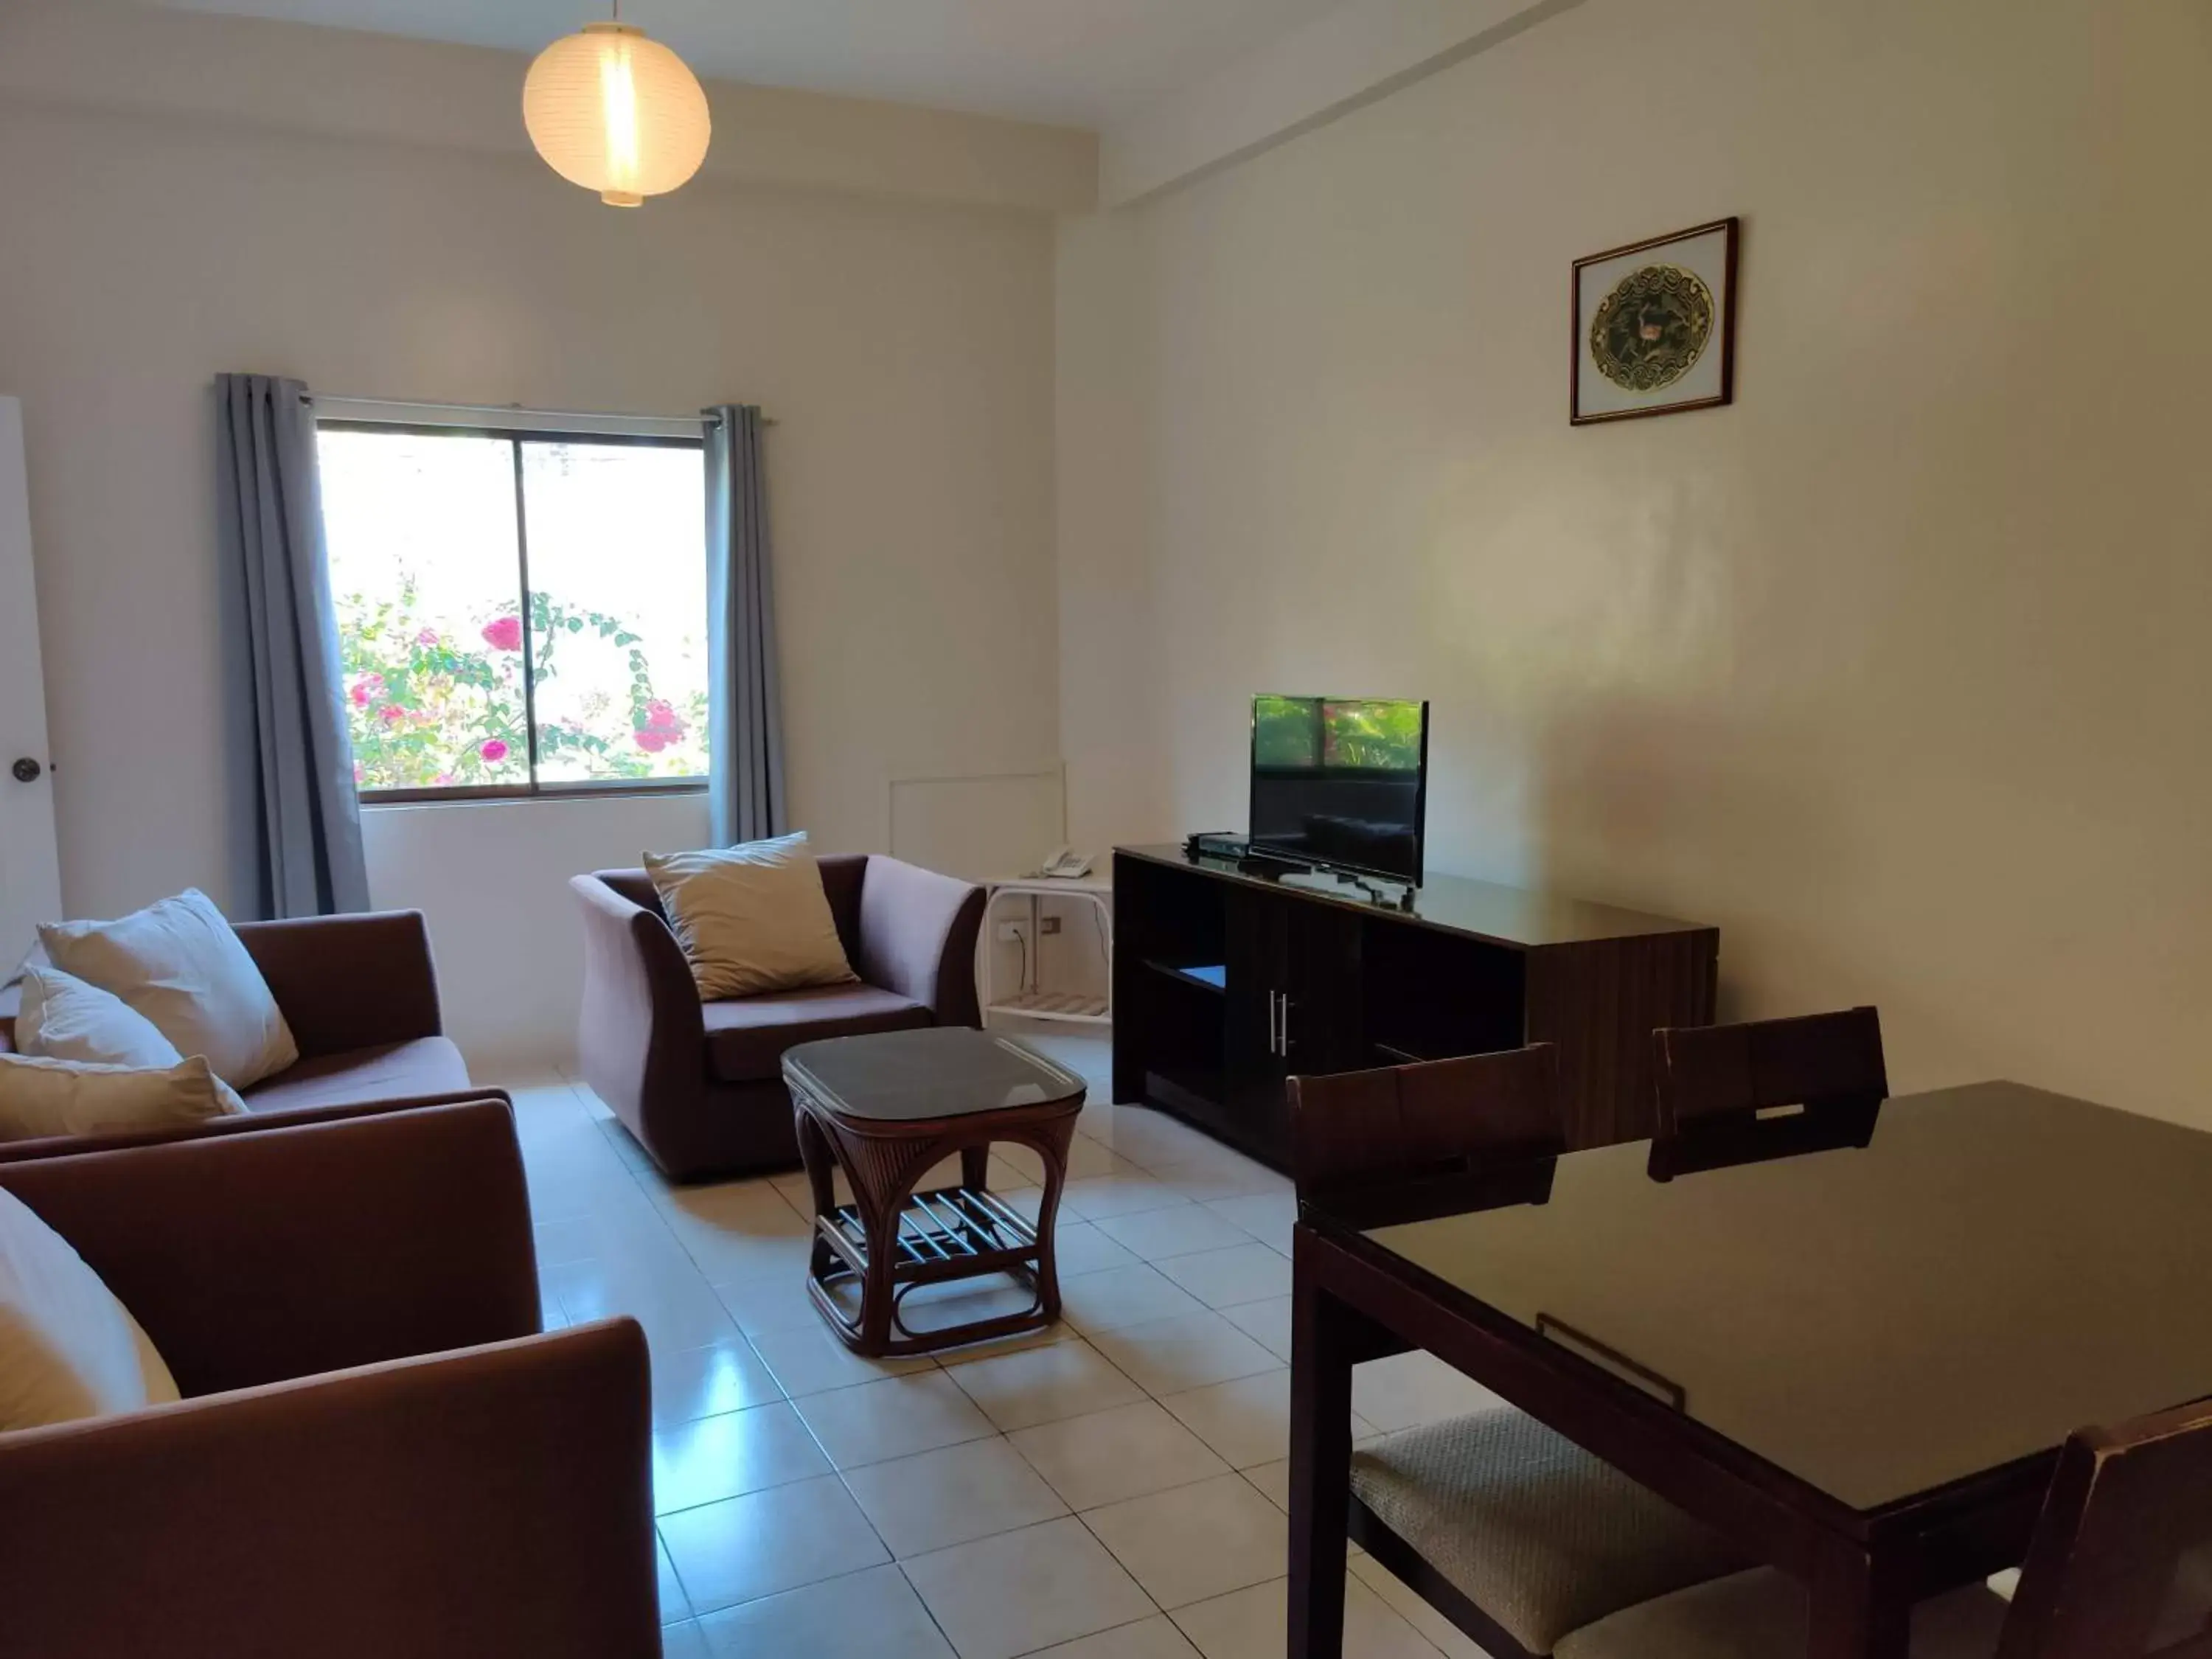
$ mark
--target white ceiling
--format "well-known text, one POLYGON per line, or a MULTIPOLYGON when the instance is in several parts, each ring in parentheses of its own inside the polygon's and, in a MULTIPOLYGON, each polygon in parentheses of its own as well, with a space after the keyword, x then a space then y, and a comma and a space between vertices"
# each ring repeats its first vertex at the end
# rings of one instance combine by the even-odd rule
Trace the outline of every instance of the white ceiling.
MULTIPOLYGON (((623 0, 623 16, 676 48, 702 75, 1084 126, 1100 127, 1186 85, 1329 9, 1335 0, 623 0)), ((602 0, 155 0, 178 9, 254 15, 531 52, 608 10, 602 0)))

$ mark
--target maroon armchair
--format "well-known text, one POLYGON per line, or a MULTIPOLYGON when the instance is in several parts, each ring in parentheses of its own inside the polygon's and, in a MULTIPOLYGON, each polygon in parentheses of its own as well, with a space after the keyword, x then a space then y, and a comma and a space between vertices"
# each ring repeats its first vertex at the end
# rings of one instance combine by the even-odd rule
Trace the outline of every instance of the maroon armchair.
POLYGON ((981 887, 880 855, 830 855, 817 860, 841 941, 860 982, 702 1003, 687 962, 643 870, 607 870, 571 879, 585 920, 585 978, 577 1038, 583 1075, 667 1175, 682 1180, 799 1164, 791 1104, 780 1073, 783 1052, 803 1041, 934 1025, 978 1024, 974 959, 985 898, 981 887))
MULTIPOLYGON (((148 1132, 0 1140, 0 1163, 116 1146, 228 1133, 462 1100, 507 1098, 504 1091, 471 1085, 461 1051, 444 1032, 437 977, 425 919, 415 910, 233 924, 283 1015, 301 1052, 296 1063, 243 1091, 249 1114, 148 1132)), ((10 1051, 20 991, 0 988, 0 1052, 10 1051)))
POLYGON ((173 1405, 0 1435, 0 1649, 57 1659, 160 1653, 168 1659, 312 1653, 320 1659, 470 1659, 507 1652, 545 1659, 647 1659, 659 1653, 646 1343, 628 1319, 542 1335, 531 1221, 510 1109, 496 1101, 0 1164, 0 1183, 67 1239, 145 1328, 185 1397, 173 1405))

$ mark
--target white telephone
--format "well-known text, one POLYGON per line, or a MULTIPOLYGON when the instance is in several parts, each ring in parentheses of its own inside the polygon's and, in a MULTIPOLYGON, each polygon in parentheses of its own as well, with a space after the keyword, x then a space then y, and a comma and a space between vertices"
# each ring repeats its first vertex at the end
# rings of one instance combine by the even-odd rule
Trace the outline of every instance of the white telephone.
POLYGON ((1073 879, 1087 876, 1092 868, 1093 860, 1089 855, 1079 853, 1071 847, 1063 846, 1049 854, 1042 866, 1041 874, 1050 878, 1073 879))

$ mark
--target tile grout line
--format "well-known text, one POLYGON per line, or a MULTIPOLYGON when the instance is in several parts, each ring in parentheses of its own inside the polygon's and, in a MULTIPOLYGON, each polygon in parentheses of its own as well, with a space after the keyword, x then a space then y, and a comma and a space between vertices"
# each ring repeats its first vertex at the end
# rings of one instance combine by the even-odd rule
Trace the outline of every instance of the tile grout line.
POLYGON ((904 1563, 894 1554, 891 1564, 907 1586, 908 1591, 938 1633, 947 1650, 960 1659, 958 1648, 920 1589, 906 1569, 904 1563))
MULTIPOLYGON (((1012 1659, 1036 1659, 1036 1656, 1049 1654, 1054 1649, 1078 1642, 1088 1642, 1146 1623, 1155 1618, 1167 1618, 1172 1625, 1172 1613, 1155 1605, 1154 1611, 1138 1619, 1128 1620, 1062 1642, 1055 1642, 1041 1648, 1027 1650, 1015 1656, 1012 1659)), ((1182 1633, 1178 1626, 1176 1632, 1180 1638, 1182 1633)))
MULTIPOLYGON (((766 1360, 761 1360, 781 1390, 784 1390, 784 1399, 780 1402, 763 1402, 763 1404, 781 1403, 791 1408, 793 1414, 806 1434, 808 1439, 816 1448, 844 1492, 848 1500, 851 1502, 890 1562, 896 1563, 896 1556, 853 1494, 844 1479, 844 1472, 839 1468, 811 1424, 793 1403, 796 1397, 790 1395, 781 1377, 775 1376, 774 1366, 767 1366, 766 1360)), ((612 1146, 605 1147, 606 1154, 627 1172, 653 1213, 656 1221, 704 1283, 707 1277, 704 1267, 669 1222, 659 1204, 655 1201, 653 1189, 647 1184, 649 1172, 656 1181, 659 1175, 641 1167, 624 1158, 612 1146)), ((667 1555, 671 1572, 685 1597, 686 1605, 691 1613, 691 1622, 696 1626, 705 1615, 699 1612, 696 1602, 677 1564, 674 1551, 669 1547, 660 1531, 661 1516, 657 1510, 653 1520, 657 1547, 667 1555)), ((724 1311, 738 1339, 745 1343, 748 1348, 751 1346, 750 1340, 732 1316, 729 1316, 726 1306, 724 1311)), ((747 1605, 750 1601, 769 1599, 763 1596, 742 1599, 726 1606, 734 1607, 747 1605)), ((710 1282, 705 1287, 719 1304, 721 1299, 710 1282)), ((588 1105, 580 1101, 587 1118, 592 1117, 588 1105)), ((617 1123, 614 1133, 627 1134, 627 1131, 617 1123)), ((598 1130, 603 1141, 608 1132, 602 1127, 598 1130)), ((781 1486, 798 1485, 798 1480, 777 1483, 781 1486)), ((713 1613, 726 1611, 724 1607, 708 1610, 713 1613)), ((759 1492, 775 1490, 774 1486, 755 1489, 759 1492)), ((687 1510, 707 1507, 703 1504, 686 1506, 687 1510)), ((788 1587, 793 1589, 810 1587, 803 1584, 788 1587)), ((648 1342, 648 1364, 651 1360, 651 1349, 648 1342)), ((684 1513, 687 1510, 672 1510, 672 1514, 684 1513)), ((810 1582, 817 1583, 830 1582, 825 1579, 810 1582)), ((822 1477, 802 1477, 802 1479, 817 1479, 822 1477)), ((705 1640, 704 1632, 701 1631, 702 1640, 705 1640)), ((756 1349, 755 1358, 761 1358, 756 1349)), ((832 1578, 846 1575, 832 1575, 832 1578)), ((594 1128, 599 1126, 594 1119, 594 1128)), ((770 1191, 777 1190, 771 1186, 770 1191)))
MULTIPOLYGON (((817 1395, 841 1391, 846 1389, 867 1386, 870 1382, 900 1379, 895 1376, 890 1378, 871 1378, 840 1384, 831 1389, 812 1389, 804 1395, 795 1395, 790 1393, 782 1377, 776 1375, 775 1367, 767 1364, 752 1345, 751 1335, 737 1319, 720 1295, 721 1287, 712 1282, 704 1262, 693 1252, 684 1234, 676 1228, 663 1198, 670 1190, 653 1170, 639 1160, 625 1155, 616 1136, 625 1133, 617 1122, 602 1117, 594 1109, 596 1102, 584 1100, 580 1085, 568 1079, 568 1087, 563 1091, 574 1103, 586 1125, 594 1131, 586 1143, 593 1146, 593 1152, 588 1161, 590 1166, 598 1167, 601 1158, 611 1158, 626 1170, 642 1200, 652 1208, 659 1224, 659 1231, 653 1237, 665 1237, 677 1246, 678 1257, 688 1265, 721 1309, 736 1334, 738 1340, 752 1352, 754 1358, 761 1364, 779 1391, 780 1399, 770 1401, 760 1401, 759 1405, 782 1404, 791 1406, 794 1415, 806 1432, 806 1438, 821 1454, 831 1474, 836 1476, 844 1496, 860 1513, 872 1537, 887 1559, 879 1565, 891 1565, 899 1567, 902 1581, 919 1601, 920 1591, 904 1562, 900 1559, 866 1510, 860 1505, 857 1495, 852 1488, 850 1476, 854 1471, 838 1468, 829 1454, 829 1449, 799 1406, 800 1400, 817 1395)), ((1136 1619, 1126 1620, 1101 1631, 1088 1632, 1062 1640, 1083 1640, 1146 1621, 1153 1617, 1165 1617, 1182 1640, 1182 1626, 1174 1620, 1172 1613, 1159 1603, 1158 1599, 1139 1584, 1106 1541, 1095 1529, 1087 1516, 1111 1504, 1093 1504, 1089 1510, 1076 1510, 1042 1473, 1012 1442, 1012 1432, 991 1422, 988 1432, 969 1441, 955 1441, 943 1447, 925 1448, 916 1452, 902 1454, 900 1457, 928 1455, 933 1451, 949 1450, 959 1446, 979 1446, 995 1442, 1004 1443, 1012 1447, 1020 1463, 1042 1480, 1045 1489, 1051 1492, 1055 1500, 1066 1506, 1066 1515, 980 1535, 975 1539, 962 1540, 962 1544, 944 1547, 947 1548, 957 1548, 970 1543, 980 1543, 991 1539, 1009 1537, 1037 1527, 1049 1525, 1060 1519, 1073 1518, 1082 1522, 1085 1534, 1103 1549, 1128 1581, 1136 1587, 1152 1611, 1136 1619)), ((1134 1210, 1120 1210, 1109 1216, 1098 1218, 1085 1216, 1073 1210, 1062 1208, 1062 1219, 1075 1224, 1090 1225, 1104 1238, 1127 1252, 1129 1248, 1097 1224, 1101 1221, 1117 1221, 1124 1216, 1133 1217, 1192 1206, 1205 1211, 1208 1217, 1231 1229, 1232 1232, 1251 1243, 1257 1243, 1278 1256, 1283 1254, 1244 1223, 1221 1213, 1212 1207, 1215 1204, 1245 1198, 1263 1198, 1275 1195, 1271 1190, 1262 1188, 1258 1190, 1223 1192, 1212 1198, 1195 1197, 1188 1193, 1179 1192, 1162 1203, 1146 1205, 1134 1210)), ((1252 1297, 1245 1301, 1217 1306, 1184 1289, 1175 1279, 1160 1270, 1159 1263, 1210 1253, 1249 1248, 1246 1243, 1229 1244, 1216 1243, 1201 1249, 1177 1251, 1156 1258, 1146 1258, 1132 1250, 1127 1252, 1133 1259, 1119 1265, 1091 1268, 1087 1273, 1065 1275, 1071 1281, 1100 1273, 1126 1270, 1127 1267, 1140 1266, 1148 1268, 1164 1282, 1182 1291, 1197 1305, 1189 1314, 1164 1316, 1195 1319, 1209 1315, 1241 1331, 1226 1316, 1231 1309, 1275 1299, 1272 1297, 1252 1297)), ((1159 1322, 1156 1319, 1115 1326, 1095 1332, 1069 1322, 1066 1327, 1066 1337, 1089 1348, 1094 1358, 1103 1363, 1107 1371, 1135 1390, 1138 1398, 1123 1403, 1131 1406, 1146 1403, 1164 1409, 1164 1395, 1159 1395, 1132 1376, 1098 1346, 1096 1339, 1100 1336, 1109 1336, 1115 1331, 1159 1322)), ((1165 1188, 1168 1172, 1182 1164, 1198 1160, 1176 1160, 1163 1158, 1155 1165, 1117 1148, 1110 1142, 1086 1133, 1084 1137, 1092 1144, 1101 1146, 1111 1157, 1127 1164, 1145 1180, 1154 1182, 1165 1188)), ((692 1601, 689 1587, 684 1581, 681 1571, 676 1567, 672 1552, 667 1552, 665 1542, 659 1535, 659 1526, 662 1517, 655 1516, 656 1547, 666 1553, 672 1577, 684 1598, 685 1615, 672 1622, 672 1626, 688 1622, 703 1636, 702 1621, 712 1613, 727 1611, 726 1607, 714 1608, 707 1614, 701 1613, 692 1601)), ((958 1366, 946 1364, 939 1357, 930 1356, 930 1366, 904 1374, 919 1376, 941 1372, 951 1374, 957 1395, 979 1412, 982 1411, 981 1403, 971 1391, 961 1383, 957 1375, 958 1366)), ((803 1209, 796 1198, 772 1181, 764 1179, 760 1183, 774 1192, 784 1209, 802 1223, 811 1223, 811 1206, 803 1209)), ((858 1569, 853 1574, 834 1574, 826 1578, 811 1581, 810 1584, 789 1586, 787 1589, 772 1592, 767 1596, 747 1598, 728 1604, 729 1607, 745 1606, 775 1595, 836 1581, 841 1578, 875 1571, 876 1566, 858 1569)), ((1272 1507, 1273 1500, 1258 1487, 1249 1470, 1237 1468, 1225 1457, 1219 1460, 1226 1472, 1236 1475, 1244 1489, 1250 1491, 1272 1507)), ((1042 1419, 1039 1422, 1022 1425, 1024 1429, 1053 1426, 1097 1413, 1086 1411, 1078 1411, 1042 1419)), ((1147 1498, 1221 1477, 1218 1474, 1194 1477, 1192 1480, 1177 1480, 1152 1492, 1134 1494, 1135 1498, 1147 1498)), ((987 1363, 989 1358, 1009 1358, 1014 1353, 1041 1351, 1056 1345, 1048 1342, 1024 1348, 1013 1348, 1005 1354, 983 1356, 970 1363, 987 1363)), ((922 1605, 934 1628, 949 1646, 952 1645, 950 1636, 924 1600, 922 1605)), ((549 1298, 560 1309, 564 1318, 574 1318, 564 1299, 549 1287, 549 1298)), ((755 1408, 742 1407, 729 1413, 710 1413, 703 1419, 690 1419, 694 1422, 755 1408)), ((856 1465, 854 1468, 875 1467, 884 1462, 900 1461, 896 1458, 872 1460, 869 1464, 856 1465)), ((1115 1171, 1103 1177, 1074 1177, 1071 1179, 1112 1179, 1120 1172, 1115 1171)), ((1223 1594, 1236 1594, 1252 1586, 1243 1586, 1223 1594)), ((764 1492, 776 1490, 776 1486, 754 1489, 764 1492)), ((720 1346, 719 1339, 716 1342, 699 1346, 710 1347, 720 1346)), ((748 1276, 766 1279, 770 1275, 764 1273, 748 1276)), ((595 1254, 603 1258, 607 1253, 602 1249, 595 1254)), ((786 1481, 776 1485, 789 1486, 799 1483, 786 1481)), ((1024 1650, 1029 1652, 1043 1651, 1040 1649, 1024 1650)), ((1106 1407, 1098 1410, 1111 1410, 1116 1407, 1106 1407)), ((802 1480, 820 1477, 801 1477, 802 1480)), ((1425 1650, 1428 1645, 1423 1638, 1425 1650)), ((983 1414, 988 1422, 988 1413, 983 1414)), ((1182 1425, 1188 1431, 1188 1425, 1182 1425)), ((1269 1369, 1281 1369, 1279 1365, 1269 1369)))

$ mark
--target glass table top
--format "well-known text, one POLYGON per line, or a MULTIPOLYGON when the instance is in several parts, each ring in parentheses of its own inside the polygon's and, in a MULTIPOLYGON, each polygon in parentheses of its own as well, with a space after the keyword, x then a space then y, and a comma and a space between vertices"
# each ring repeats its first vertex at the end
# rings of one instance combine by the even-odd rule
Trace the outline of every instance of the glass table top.
POLYGON ((1083 1079, 1011 1040, 968 1028, 942 1027, 823 1040, 796 1045, 783 1056, 786 1076, 847 1117, 882 1121, 933 1119, 1073 1100, 1080 1103, 1087 1086, 1083 1079))
POLYGON ((2212 1395, 2212 1135, 2002 1082, 1891 1099, 1867 1148, 1826 1152, 1652 1181, 1643 1142, 1561 1157, 1549 1200, 1371 1230, 1364 1237, 1499 1312, 1597 1362, 1595 1343, 1679 1390, 1687 1415, 1851 1507, 1866 1511, 2057 1446, 2069 1433, 2212 1395))

